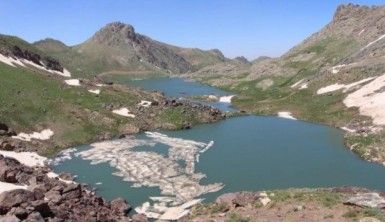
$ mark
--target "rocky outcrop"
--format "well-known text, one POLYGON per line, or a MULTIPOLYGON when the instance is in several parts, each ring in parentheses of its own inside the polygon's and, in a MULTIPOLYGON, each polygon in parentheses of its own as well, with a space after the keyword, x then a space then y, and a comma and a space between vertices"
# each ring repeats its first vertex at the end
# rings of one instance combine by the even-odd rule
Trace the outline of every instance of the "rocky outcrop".
MULTIPOLYGON (((91 192, 84 186, 71 181, 64 181, 63 179, 53 178, 46 175, 51 170, 45 167, 32 168, 22 165, 17 161, 13 159, 0 156, 0 181, 17 185, 26 185, 27 189, 16 189, 0 193, 0 221, 18 221, 22 220, 29 221, 131 221, 126 215, 131 210, 131 206, 123 199, 119 198, 109 202, 91 192)), ((136 215, 134 221, 146 221, 146 218, 140 215, 136 215)), ((61 175, 67 179, 70 179, 69 175, 61 175)))
POLYGON ((44 55, 38 50, 32 46, 28 43, 16 37, 3 35, 0 35, 0 54, 8 57, 12 57, 18 59, 24 59, 33 63, 39 66, 42 66, 49 70, 63 72, 63 68, 59 62, 55 59, 51 57, 44 55))
POLYGON ((218 197, 215 202, 218 204, 227 205, 225 206, 233 208, 238 207, 244 207, 250 204, 255 204, 256 202, 260 202, 263 206, 268 205, 266 204, 270 202, 270 200, 265 192, 238 192, 234 193, 230 193, 224 194, 218 197))
POLYGON ((232 221, 334 221, 381 221, 375 218, 383 219, 385 214, 383 193, 381 192, 355 187, 338 187, 340 188, 320 189, 295 189, 279 190, 264 192, 240 192, 224 194, 218 197, 215 203, 204 204, 195 206, 190 215, 180 220, 182 222, 191 222, 211 221, 215 222, 232 221))
POLYGON ((16 135, 15 131, 14 131, 10 128, 4 123, 0 123, 0 136, 12 136, 16 135))

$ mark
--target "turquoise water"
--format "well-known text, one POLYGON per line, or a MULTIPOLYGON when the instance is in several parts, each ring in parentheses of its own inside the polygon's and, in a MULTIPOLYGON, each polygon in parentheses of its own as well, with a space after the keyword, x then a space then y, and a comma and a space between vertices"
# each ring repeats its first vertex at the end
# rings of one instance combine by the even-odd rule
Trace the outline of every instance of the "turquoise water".
MULTIPOLYGON (((201 180, 201 184, 223 183, 225 185, 223 189, 217 192, 204 195, 207 201, 211 201, 219 195, 223 193, 245 190, 261 190, 296 187, 330 187, 350 185, 378 189, 385 189, 385 167, 375 164, 363 161, 347 149, 343 143, 343 131, 326 126, 274 117, 245 116, 228 119, 217 123, 197 126, 189 130, 175 131, 159 131, 169 136, 203 142, 214 141, 214 145, 208 150, 200 155, 200 160, 196 165, 196 171, 203 173, 208 177, 201 180)), ((98 188, 97 192, 107 199, 111 199, 122 196, 136 206, 147 201, 149 196, 160 196, 160 191, 157 187, 147 188, 131 188, 132 183, 123 181, 120 177, 111 174, 116 171, 106 163, 91 165, 88 161, 75 156, 73 159, 65 161, 54 167, 57 172, 64 171, 78 175, 78 181, 86 183, 98 188), (96 185, 97 181, 103 184, 96 185)), ((166 155, 168 147, 163 144, 157 144, 153 147, 146 146, 135 148, 135 152, 146 152, 151 151, 166 155)), ((145 134, 139 134, 137 138, 146 140, 145 134)), ((89 149, 89 146, 81 146, 79 150, 89 149)), ((191 87, 195 87, 197 83, 192 83, 191 87)), ((155 81, 155 85, 160 84, 155 81)), ((205 87, 200 85, 199 88, 205 87)))
POLYGON ((128 84, 136 86, 148 90, 155 90, 163 92, 166 96, 173 97, 193 96, 210 95, 209 94, 223 96, 230 94, 217 88, 205 85, 195 82, 185 80, 180 78, 158 77, 159 78, 154 78, 143 80, 133 80, 128 78, 125 80, 121 78, 119 80, 128 84))
MULTIPOLYGON (((231 94, 217 88, 205 85, 195 82, 189 81, 179 78, 160 77, 143 80, 133 80, 129 78, 125 79, 121 77, 119 81, 127 84, 136 86, 146 90, 154 90, 163 92, 166 96, 179 98, 181 97, 202 96, 207 95, 226 96, 231 94)), ((211 105, 224 111, 233 111, 231 104, 227 103, 217 102, 201 102, 205 104, 211 105)))

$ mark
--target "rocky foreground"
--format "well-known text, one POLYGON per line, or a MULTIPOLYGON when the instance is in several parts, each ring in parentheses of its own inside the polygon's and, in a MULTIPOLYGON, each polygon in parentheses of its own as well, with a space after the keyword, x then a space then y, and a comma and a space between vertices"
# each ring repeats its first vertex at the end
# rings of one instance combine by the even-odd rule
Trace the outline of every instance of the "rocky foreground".
POLYGON ((127 213, 131 210, 131 206, 124 200, 119 198, 109 202, 97 196, 85 186, 74 182, 69 174, 63 174, 57 177, 52 174, 51 170, 47 167, 27 167, 14 159, 5 157, 0 154, 0 181, 2 188, 11 187, 8 191, 4 191, 0 193, 0 221, 4 222, 7 221, 30 221, 28 222, 48 221, 54 222, 65 221, 148 221, 143 215, 133 215, 132 218, 127 217, 127 213))
POLYGON ((344 187, 342 188, 318 189, 298 189, 278 190, 266 192, 241 192, 225 194, 217 198, 214 203, 197 205, 193 210, 190 215, 180 221, 209 222, 240 221, 244 222, 265 221, 347 221, 374 222, 385 221, 385 193, 381 192, 376 192, 360 188, 344 187))

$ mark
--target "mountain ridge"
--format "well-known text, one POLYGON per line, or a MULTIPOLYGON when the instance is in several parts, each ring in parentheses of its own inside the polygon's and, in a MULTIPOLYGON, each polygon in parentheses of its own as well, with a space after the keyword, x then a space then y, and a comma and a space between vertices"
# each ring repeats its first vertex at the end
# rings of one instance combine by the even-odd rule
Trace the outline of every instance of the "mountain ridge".
POLYGON ((203 50, 195 48, 186 48, 175 46, 154 40, 151 38, 136 32, 133 26, 120 22, 113 22, 107 24, 96 32, 96 33, 84 42, 73 46, 67 46, 58 40, 48 39, 38 41, 33 44, 46 53, 56 58, 75 72, 79 72, 86 76, 89 73, 97 74, 114 70, 127 71, 141 71, 158 72, 166 74, 177 74, 197 70, 202 67, 224 61, 229 59, 224 57, 223 53, 216 49, 208 50, 203 50), (85 70, 81 69, 86 66, 85 70), (73 58, 74 61, 68 58, 73 58))

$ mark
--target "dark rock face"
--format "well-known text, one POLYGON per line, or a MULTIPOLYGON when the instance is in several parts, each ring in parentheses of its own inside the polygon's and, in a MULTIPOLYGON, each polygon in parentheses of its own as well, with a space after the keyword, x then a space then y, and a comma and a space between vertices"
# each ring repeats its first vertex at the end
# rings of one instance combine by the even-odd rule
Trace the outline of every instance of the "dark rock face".
MULTIPOLYGON (((52 221, 130 221, 126 215, 131 210, 131 206, 123 199, 119 198, 110 202, 106 201, 102 198, 96 196, 82 185, 72 182, 66 183, 54 178, 49 178, 46 174, 51 170, 45 167, 33 168, 22 165, 17 161, 13 159, 4 157, 0 155, 0 181, 10 183, 28 185, 28 190, 22 189, 13 190, 6 192, 0 193, 0 222, 7 221, 52 221)), ((69 180, 72 178, 69 174, 62 174, 62 177, 69 180)), ((142 216, 138 221, 145 221, 148 219, 142 216)))
POLYGON ((2 130, 6 132, 8 132, 9 128, 6 124, 2 123, 0 123, 0 130, 2 130))
POLYGON ((34 50, 27 49, 26 47, 18 46, 20 45, 15 45, 11 43, 2 47, 0 47, 0 53, 7 56, 15 57, 19 59, 25 59, 34 63, 38 65, 43 66, 48 69, 62 72, 63 68, 59 62, 55 59, 47 56, 43 56, 38 53, 34 50))
POLYGON ((0 136, 13 136, 17 134, 4 123, 0 123, 0 136))

